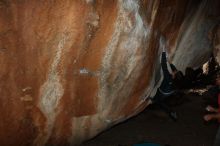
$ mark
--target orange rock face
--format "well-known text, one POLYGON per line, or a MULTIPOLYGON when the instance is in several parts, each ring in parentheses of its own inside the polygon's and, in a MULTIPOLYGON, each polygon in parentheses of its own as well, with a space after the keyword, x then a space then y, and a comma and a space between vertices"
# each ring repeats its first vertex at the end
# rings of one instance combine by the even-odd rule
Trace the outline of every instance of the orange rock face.
POLYGON ((159 62, 162 44, 158 43, 162 34, 166 39, 170 58, 179 69, 183 70, 186 66, 197 67, 201 65, 212 51, 211 41, 208 37, 209 31, 217 24, 219 17, 219 0, 205 0, 196 1, 192 0, 174 0, 170 1, 150 0, 51 0, 44 1, 39 0, 0 0, 0 110, 1 114, 0 123, 0 145, 6 146, 23 146, 32 145, 36 146, 51 145, 74 145, 92 137, 107 128, 136 114, 147 106, 146 97, 152 95, 158 84, 160 79, 158 75, 160 68, 159 62))

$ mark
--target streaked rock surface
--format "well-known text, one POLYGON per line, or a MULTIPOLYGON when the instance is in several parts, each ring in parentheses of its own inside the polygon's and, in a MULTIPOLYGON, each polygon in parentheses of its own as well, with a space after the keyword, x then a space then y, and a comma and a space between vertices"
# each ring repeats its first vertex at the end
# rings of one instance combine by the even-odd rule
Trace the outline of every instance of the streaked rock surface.
POLYGON ((22 146, 31 145, 37 146, 50 145, 74 145, 92 137, 104 130, 142 111, 147 105, 146 98, 153 94, 159 84, 160 76, 160 59, 161 47, 166 44, 160 44, 159 40, 162 35, 166 38, 166 42, 168 47, 169 57, 180 70, 184 70, 188 66, 197 67, 205 63, 213 50, 213 38, 209 37, 209 33, 219 21, 219 0, 173 0, 169 1, 155 0, 43 0, 0 0, 0 7, 0 110, 1 114, 0 123, 0 145, 22 146))

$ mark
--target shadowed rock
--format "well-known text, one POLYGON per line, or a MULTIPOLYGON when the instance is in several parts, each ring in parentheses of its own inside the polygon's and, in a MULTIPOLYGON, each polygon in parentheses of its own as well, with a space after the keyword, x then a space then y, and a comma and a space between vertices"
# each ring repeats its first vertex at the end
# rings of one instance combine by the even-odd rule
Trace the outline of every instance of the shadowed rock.
POLYGON ((186 0, 182 1, 178 0, 167 1, 153 0, 64 0, 45 1, 35 0, 28 1, 20 0, 0 0, 0 109, 1 113, 0 124, 0 145, 35 145, 39 146, 48 145, 74 145, 92 137, 104 130, 142 111, 147 105, 147 97, 154 94, 156 89, 160 83, 160 57, 162 46, 167 45, 169 57, 180 70, 184 70, 186 66, 197 67, 206 62, 213 49, 212 43, 213 39, 208 37, 209 33, 219 21, 219 0, 209 0, 186 0), (160 45, 159 40, 161 36, 165 36, 165 42, 160 45))

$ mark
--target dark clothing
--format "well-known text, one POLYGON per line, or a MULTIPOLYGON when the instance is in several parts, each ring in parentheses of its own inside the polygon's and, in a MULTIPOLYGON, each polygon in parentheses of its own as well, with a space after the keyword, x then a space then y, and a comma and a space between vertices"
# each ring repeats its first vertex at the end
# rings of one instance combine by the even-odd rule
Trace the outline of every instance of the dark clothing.
POLYGON ((171 69, 173 72, 178 70, 175 68, 177 67, 173 66, 175 65, 171 63, 170 65, 171 69))
MULTIPOLYGON (((174 112, 163 102, 165 98, 166 98, 173 94, 174 92, 174 88, 172 76, 169 72, 167 66, 166 52, 162 52, 161 61, 161 65, 164 77, 162 82, 160 86, 157 90, 156 95, 151 99, 153 103, 155 103, 160 106, 160 108, 164 111, 175 121, 177 120, 177 116, 175 112, 174 112)), ((174 64, 173 66, 175 67, 174 64)), ((173 71, 173 68, 172 69, 173 71)))
POLYGON ((167 96, 168 94, 171 95, 174 91, 173 81, 172 76, 168 70, 167 65, 166 52, 162 52, 161 63, 163 74, 164 78, 162 82, 160 87, 159 88, 160 92, 163 92, 161 93, 167 96))
POLYGON ((182 72, 181 71, 177 71, 175 75, 175 77, 173 81, 175 88, 179 89, 183 89, 187 86, 185 78, 182 72))
POLYGON ((162 82, 156 93, 156 94, 152 100, 154 102, 158 102, 163 100, 167 97, 173 94, 174 93, 174 89, 172 76, 169 72, 167 66, 166 52, 162 52, 161 61, 161 65, 163 73, 163 75, 164 77, 162 82))

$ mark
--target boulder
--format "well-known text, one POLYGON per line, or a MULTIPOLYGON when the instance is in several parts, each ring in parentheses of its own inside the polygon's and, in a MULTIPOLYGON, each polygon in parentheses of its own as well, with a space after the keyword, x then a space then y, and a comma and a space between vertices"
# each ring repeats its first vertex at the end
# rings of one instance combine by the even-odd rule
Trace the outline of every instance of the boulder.
POLYGON ((166 46, 169 59, 175 64, 178 69, 183 70, 188 66, 195 67, 201 66, 206 61, 213 50, 212 41, 207 35, 219 21, 220 0, 174 0, 170 1, 156 0, 28 0, 0 0, 0 110, 1 114, 0 123, 0 145, 6 146, 24 146, 31 145, 35 146, 54 145, 76 145, 96 135, 102 131, 139 113, 147 106, 149 96, 153 96, 160 83, 160 58, 162 47, 166 46), (165 42, 159 44, 161 36, 165 38, 165 42))

